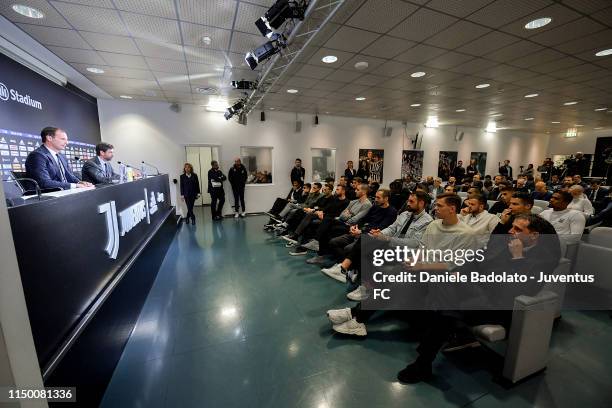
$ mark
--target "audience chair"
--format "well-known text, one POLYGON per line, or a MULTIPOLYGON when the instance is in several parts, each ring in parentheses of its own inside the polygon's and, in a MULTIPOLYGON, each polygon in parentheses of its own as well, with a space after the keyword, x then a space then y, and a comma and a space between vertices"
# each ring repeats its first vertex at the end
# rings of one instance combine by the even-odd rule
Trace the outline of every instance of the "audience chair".
POLYGON ((549 202, 544 200, 536 200, 538 199, 534 200, 534 207, 537 207, 535 206, 542 208, 543 210, 549 208, 549 202))
POLYGON ((597 227, 592 229, 588 235, 588 243, 590 244, 608 248, 612 248, 612 227, 597 227))
MULTIPOLYGON (((547 286, 536 296, 517 296, 515 300, 511 326, 508 334, 503 326, 486 324, 472 327, 472 331, 479 341, 492 349, 500 349, 492 344, 505 341, 505 348, 501 347, 504 360, 502 372, 502 377, 511 383, 515 383, 546 368, 550 340, 554 321, 560 309, 565 292, 565 287, 547 286)), ((567 259, 562 259, 559 265, 555 270, 554 274, 565 274, 569 272, 570 264, 567 259)))

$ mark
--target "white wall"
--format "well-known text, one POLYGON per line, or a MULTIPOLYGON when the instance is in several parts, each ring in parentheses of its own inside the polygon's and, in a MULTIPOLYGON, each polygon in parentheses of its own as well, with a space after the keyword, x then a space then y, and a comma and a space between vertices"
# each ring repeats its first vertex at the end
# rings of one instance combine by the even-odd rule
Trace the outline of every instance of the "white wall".
MULTIPOLYGON (((226 121, 221 113, 211 113, 196 105, 183 105, 180 114, 170 111, 167 103, 105 100, 98 100, 102 140, 114 144, 117 159, 136 164, 143 160, 157 164, 161 171, 169 173, 171 179, 178 176, 185 158, 184 145, 193 144, 220 145, 220 166, 225 173, 239 154, 241 146, 273 146, 273 185, 248 185, 246 195, 247 211, 252 212, 269 210, 275 196, 285 195, 289 188, 289 173, 295 158, 300 157, 307 172, 307 178, 311 177, 311 148, 336 148, 337 173, 343 171, 347 160, 357 161, 359 148, 381 148, 385 149, 384 184, 400 177, 401 167, 401 150, 410 148, 410 140, 418 131, 423 135, 424 175, 437 175, 438 155, 439 150, 458 150, 460 159, 467 162, 472 151, 487 151, 487 173, 496 174, 498 162, 508 158, 518 171, 519 164, 539 163, 547 152, 548 135, 529 135, 507 131, 499 131, 495 134, 485 134, 482 129, 460 128, 466 134, 461 142, 454 142, 455 127, 443 126, 437 129, 424 129, 420 124, 408 124, 405 138, 400 122, 388 122, 394 129, 391 137, 382 137, 383 120, 319 116, 319 125, 314 127, 312 115, 300 114, 299 118, 302 122, 302 132, 295 134, 295 114, 267 111, 265 123, 260 121, 258 112, 249 116, 248 126, 242 126, 232 120, 226 121)), ((228 184, 225 194, 232 195, 228 184)), ((228 203, 224 211, 232 211, 228 203)))
POLYGON ((599 137, 607 137, 612 136, 612 131, 609 129, 604 129, 600 130, 589 130, 579 131, 577 137, 573 138, 566 138, 564 134, 551 134, 547 154, 550 156, 557 154, 574 154, 579 151, 588 154, 592 154, 595 152, 596 140, 599 137))

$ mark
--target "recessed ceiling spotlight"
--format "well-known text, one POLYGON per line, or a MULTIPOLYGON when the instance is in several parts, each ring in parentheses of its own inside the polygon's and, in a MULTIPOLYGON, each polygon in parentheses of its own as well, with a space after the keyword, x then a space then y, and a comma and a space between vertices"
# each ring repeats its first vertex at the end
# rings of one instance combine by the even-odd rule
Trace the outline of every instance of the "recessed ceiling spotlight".
POLYGON ((565 102, 563 105, 567 106, 574 105, 578 103, 577 101, 568 101, 570 102, 565 102))
POLYGON ((12 9, 17 13, 26 17, 36 19, 41 19, 45 16, 44 15, 41 11, 35 8, 28 6, 20 4, 14 4, 13 6, 12 4, 12 9))
POLYGON ((494 114, 490 115, 493 117, 495 117, 503 116, 503 114, 499 113, 498 113, 494 114))
POLYGON ((275 110, 275 108, 274 107, 270 107, 269 110, 275 110))
POLYGON ((496 133, 497 128, 498 129, 496 126, 496 122, 494 121, 489 121, 485 130, 488 133, 496 133))
POLYGON ((488 83, 482 83, 484 84, 479 84, 475 86, 475 88, 480 89, 486 88, 490 87, 490 84, 488 83))
POLYGON ((578 127, 582 127, 585 125, 581 124, 576 124, 573 126, 578 127))
POLYGON ((556 121, 552 121, 551 124, 559 124, 562 122, 556 121))
POLYGON ((603 129, 603 127, 595 127, 594 130, 599 130, 603 129))
POLYGON ((604 111, 608 109, 605 107, 601 108, 598 108, 594 110, 596 111, 604 111))
POLYGON ((360 101, 362 101, 366 99, 365 97, 356 97, 355 100, 360 101))
POLYGON ((600 51, 595 54, 595 56, 601 57, 602 56, 607 56, 612 54, 612 48, 608 49, 605 49, 600 51))
POLYGON ((457 109, 456 112, 464 112, 467 110, 465 109, 457 109))
POLYGON ((92 73, 99 74, 103 74, 105 71, 102 69, 93 67, 89 67, 85 69, 92 73))
POLYGON ((332 55, 327 55, 329 56, 325 56, 322 58, 322 62, 329 64, 336 62, 338 59, 336 56, 332 55))
POLYGON ((287 93, 294 94, 298 93, 299 91, 296 89, 289 89, 288 88, 287 93))
POLYGON ((531 98, 539 96, 539 94, 537 93, 531 93, 533 94, 528 94, 523 97, 527 98, 531 98))
POLYGON ((120 98, 125 99, 133 99, 133 97, 128 95, 120 95, 120 98))
POLYGON ((208 46, 211 45, 212 40, 210 36, 206 36, 202 37, 202 42, 203 44, 208 46))
POLYGON ((526 29, 531 30, 535 29, 540 28, 548 24, 552 21, 552 18, 548 17, 542 17, 544 18, 539 18, 531 21, 527 23, 524 27, 526 29))
POLYGON ((435 128, 439 127, 439 123, 438 118, 437 116, 429 116, 425 124, 425 127, 431 128, 435 128))
POLYGON ((363 70, 367 69, 369 65, 368 62, 364 61, 360 61, 360 62, 355 63, 354 67, 358 70, 363 70))
POLYGON ((414 103, 414 104, 409 105, 412 107, 418 107, 422 105, 418 103, 414 103))
POLYGON ((327 112, 326 110, 325 114, 329 114, 328 110, 327 112))
POLYGON ((422 77, 426 75, 426 73, 421 71, 417 72, 415 72, 410 75, 411 77, 416 78, 422 77))
POLYGON ((533 117, 529 117, 524 119, 526 121, 530 121, 535 119, 533 117))

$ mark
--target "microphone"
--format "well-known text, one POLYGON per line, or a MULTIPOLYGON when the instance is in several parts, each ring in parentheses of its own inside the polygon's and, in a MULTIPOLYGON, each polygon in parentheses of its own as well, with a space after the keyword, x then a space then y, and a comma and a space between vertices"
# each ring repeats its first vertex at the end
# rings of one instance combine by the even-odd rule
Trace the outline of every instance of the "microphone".
POLYGON ((151 164, 144 161, 141 162, 141 163, 148 166, 153 168, 157 171, 157 175, 160 175, 161 174, 158 168, 155 166, 151 164))
POLYGON ((117 161, 117 164, 121 165, 122 164, 126 166, 126 167, 130 167, 134 169, 136 169, 138 168, 128 163, 120 161, 117 161))

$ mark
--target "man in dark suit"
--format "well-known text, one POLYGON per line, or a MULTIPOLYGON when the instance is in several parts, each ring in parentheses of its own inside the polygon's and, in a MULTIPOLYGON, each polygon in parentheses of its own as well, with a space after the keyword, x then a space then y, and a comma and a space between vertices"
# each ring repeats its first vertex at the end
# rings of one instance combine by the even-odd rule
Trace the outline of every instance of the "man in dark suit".
POLYGON ((295 163, 294 167, 291 171, 290 176, 291 184, 295 181, 297 181, 303 184, 305 180, 305 170, 302 166, 302 162, 300 158, 295 159, 295 163))
POLYGON ((94 184, 109 184, 120 177, 114 172, 110 162, 114 155, 114 146, 104 142, 96 145, 96 151, 97 157, 89 160, 84 163, 82 170, 82 176, 83 180, 94 184))
POLYGON ((506 177, 506 179, 511 180, 513 175, 513 171, 511 166, 509 165, 510 161, 508 160, 504 160, 504 165, 500 167, 499 168, 499 174, 506 177))
POLYGON ((591 181, 591 185, 589 189, 585 191, 585 195, 591 201, 597 213, 603 208, 605 200, 609 193, 608 189, 602 188, 600 180, 595 179, 591 181))
POLYGON ((91 187, 92 184, 86 181, 80 181, 71 171, 65 157, 58 152, 64 150, 68 142, 67 133, 61 129, 53 127, 46 127, 41 132, 42 145, 30 153, 26 160, 26 173, 27 177, 34 179, 42 189, 55 188, 60 188, 64 190, 75 188, 91 187))

